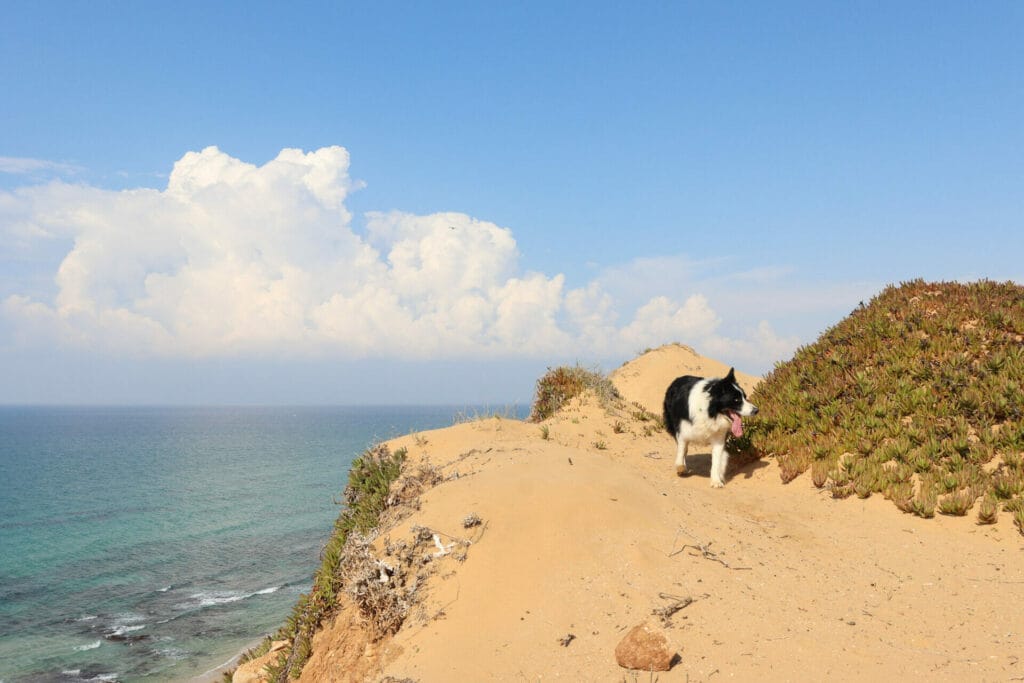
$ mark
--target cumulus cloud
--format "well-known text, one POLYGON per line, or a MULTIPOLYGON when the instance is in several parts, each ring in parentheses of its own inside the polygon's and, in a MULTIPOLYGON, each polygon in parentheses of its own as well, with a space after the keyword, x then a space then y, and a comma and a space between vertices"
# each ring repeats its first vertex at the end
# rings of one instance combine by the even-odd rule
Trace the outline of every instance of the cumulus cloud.
MULTIPOLYGON (((461 213, 415 215, 396 211, 367 213, 361 228, 354 227, 345 199, 361 185, 349 176, 349 154, 340 146, 307 152, 287 148, 263 166, 245 163, 213 147, 185 155, 176 163, 164 189, 109 190, 57 182, 0 192, 0 226, 5 240, 40 249, 68 245, 53 276, 56 292, 51 298, 7 291, 0 310, 21 343, 51 343, 162 357, 284 356, 387 357, 411 359, 478 357, 616 358, 668 341, 680 341, 761 366, 789 354, 798 341, 777 336, 767 322, 760 322, 741 339, 720 335, 721 318, 705 295, 680 273, 680 263, 666 256, 611 269, 580 288, 567 288, 564 275, 525 271, 511 230, 461 213), (636 286, 639 271, 649 274, 647 291, 636 286)), ((686 261, 683 272, 700 265, 686 261)))

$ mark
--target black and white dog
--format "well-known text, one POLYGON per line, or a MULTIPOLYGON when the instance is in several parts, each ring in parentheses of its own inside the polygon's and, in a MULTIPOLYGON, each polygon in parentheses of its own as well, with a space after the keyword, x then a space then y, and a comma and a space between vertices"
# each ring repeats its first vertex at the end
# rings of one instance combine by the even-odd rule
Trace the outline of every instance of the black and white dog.
POLYGON ((724 485, 728 456, 724 443, 730 431, 735 437, 743 436, 742 417, 755 415, 759 410, 746 399, 746 395, 735 379, 732 367, 725 378, 704 378, 692 376, 683 376, 674 380, 666 391, 663 409, 666 429, 677 441, 676 471, 681 477, 687 473, 686 458, 688 446, 692 443, 706 443, 712 446, 711 486, 718 489, 724 485))

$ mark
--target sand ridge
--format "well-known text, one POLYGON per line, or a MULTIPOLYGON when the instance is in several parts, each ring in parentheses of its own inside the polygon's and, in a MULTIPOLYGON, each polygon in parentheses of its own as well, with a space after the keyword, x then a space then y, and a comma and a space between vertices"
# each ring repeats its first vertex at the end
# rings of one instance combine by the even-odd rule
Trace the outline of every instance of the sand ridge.
MULTIPOLYGON (((660 394, 678 374, 722 376, 729 368, 675 344, 652 351, 616 370, 611 377, 627 401, 610 411, 590 399, 576 400, 541 425, 494 417, 395 439, 389 446, 409 448, 410 466, 423 461, 440 468, 446 480, 421 495, 417 508, 383 531, 376 544, 412 536, 414 527, 429 527, 447 541, 470 540, 460 561, 454 553, 431 560, 434 572, 418 591, 422 598, 398 633, 375 644, 359 634, 351 613, 343 613, 319 632, 302 680, 375 681, 387 677, 424 681, 638 680, 615 663, 614 649, 627 630, 644 621, 661 626, 680 656, 672 670, 655 675, 658 681, 743 680, 1010 680, 1024 675, 1024 541, 1007 519, 994 526, 976 526, 971 517, 924 520, 903 513, 881 498, 834 500, 812 486, 807 475, 782 486, 774 461, 758 461, 731 472, 725 489, 710 489, 708 449, 692 452, 693 475, 679 479, 672 466, 674 443, 665 432, 638 418, 632 400, 660 414, 660 394), (681 598, 693 600, 665 625, 654 612, 681 598), (484 525, 466 530, 461 521, 474 512, 484 525)), ((750 391, 758 378, 738 373, 741 384, 750 391)))

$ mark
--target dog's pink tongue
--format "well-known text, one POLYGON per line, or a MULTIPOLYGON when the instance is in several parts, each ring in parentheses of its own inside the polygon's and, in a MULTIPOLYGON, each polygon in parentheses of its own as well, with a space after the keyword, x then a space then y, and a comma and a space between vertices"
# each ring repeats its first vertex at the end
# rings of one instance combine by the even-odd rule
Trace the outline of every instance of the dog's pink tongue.
POLYGON ((731 433, 737 438, 742 436, 743 432, 742 420, 739 414, 734 412, 729 412, 732 420, 731 433))

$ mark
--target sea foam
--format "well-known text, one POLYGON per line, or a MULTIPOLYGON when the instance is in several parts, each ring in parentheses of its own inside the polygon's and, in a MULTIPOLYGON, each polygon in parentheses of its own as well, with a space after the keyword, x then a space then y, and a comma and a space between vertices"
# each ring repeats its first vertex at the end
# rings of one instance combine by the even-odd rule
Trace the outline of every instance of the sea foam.
POLYGON ((280 590, 281 586, 275 586, 248 593, 244 593, 232 591, 207 591, 194 594, 190 596, 190 600, 194 600, 196 603, 184 603, 176 606, 180 609, 203 608, 236 602, 257 596, 271 594, 280 590))

